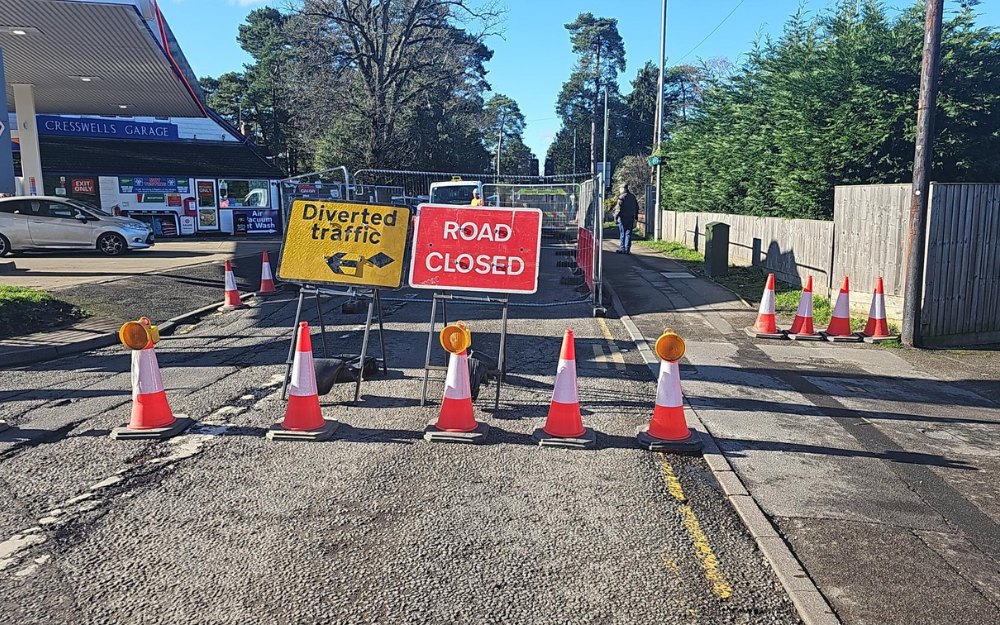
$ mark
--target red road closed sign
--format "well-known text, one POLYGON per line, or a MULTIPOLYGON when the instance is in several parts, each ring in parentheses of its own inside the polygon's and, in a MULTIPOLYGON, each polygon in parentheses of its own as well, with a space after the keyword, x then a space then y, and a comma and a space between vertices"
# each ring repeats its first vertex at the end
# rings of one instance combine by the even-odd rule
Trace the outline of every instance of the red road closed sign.
POLYGON ((516 208, 465 207, 436 205, 421 205, 416 223, 409 279, 410 286, 418 289, 520 293, 530 294, 537 291, 541 237, 542 212, 538 209, 516 208))

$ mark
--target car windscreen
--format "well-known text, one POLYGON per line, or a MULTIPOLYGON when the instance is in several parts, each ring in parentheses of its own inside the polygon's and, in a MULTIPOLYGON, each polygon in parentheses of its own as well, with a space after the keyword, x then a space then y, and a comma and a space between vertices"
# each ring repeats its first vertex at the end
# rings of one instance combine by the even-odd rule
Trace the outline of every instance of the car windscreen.
POLYGON ((473 198, 473 191, 477 190, 479 186, 473 185, 465 185, 463 186, 448 186, 438 187, 433 190, 433 203, 441 204, 464 205, 470 205, 473 198))
POLYGON ((75 207, 80 208, 99 216, 112 217, 113 215, 93 205, 73 199, 64 200, 66 203, 75 207))

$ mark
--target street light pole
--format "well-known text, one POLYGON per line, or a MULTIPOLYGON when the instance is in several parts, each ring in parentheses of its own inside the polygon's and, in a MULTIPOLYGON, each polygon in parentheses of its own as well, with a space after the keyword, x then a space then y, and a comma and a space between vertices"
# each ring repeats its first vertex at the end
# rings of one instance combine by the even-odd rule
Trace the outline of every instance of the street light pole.
MULTIPOLYGON (((664 88, 664 74, 667 16, 668 0, 662 0, 661 17, 660 59, 658 85, 657 102, 654 136, 654 152, 658 152, 662 141, 663 114, 664 100, 663 96, 664 88)), ((654 240, 662 240, 662 213, 660 205, 661 199, 661 166, 658 161, 655 167, 655 179, 654 227, 653 236, 654 240)))
POLYGON ((921 341, 920 333, 922 294, 926 237, 926 227, 932 169, 934 125, 940 63, 940 51, 944 0, 929 0, 927 6, 924 47, 918 110, 912 190, 912 197, 907 244, 907 268, 903 315, 902 342, 909 347, 919 346, 921 341))

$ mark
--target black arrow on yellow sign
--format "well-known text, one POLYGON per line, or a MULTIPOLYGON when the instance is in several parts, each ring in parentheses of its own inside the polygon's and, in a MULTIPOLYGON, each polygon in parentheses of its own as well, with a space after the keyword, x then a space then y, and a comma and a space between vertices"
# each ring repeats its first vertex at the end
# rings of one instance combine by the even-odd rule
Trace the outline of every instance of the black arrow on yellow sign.
POLYGON ((372 257, 364 260, 360 255, 351 255, 355 258, 348 258, 348 253, 344 252, 338 252, 325 259, 327 264, 333 273, 340 275, 355 275, 363 262, 380 269, 396 261, 382 251, 372 257), (346 274, 344 269, 354 270, 346 274))

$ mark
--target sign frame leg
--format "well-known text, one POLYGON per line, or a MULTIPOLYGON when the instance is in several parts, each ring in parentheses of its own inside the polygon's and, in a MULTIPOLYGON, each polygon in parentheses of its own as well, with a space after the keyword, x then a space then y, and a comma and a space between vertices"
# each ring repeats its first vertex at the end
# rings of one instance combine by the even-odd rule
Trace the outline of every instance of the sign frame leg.
POLYGON ((374 301, 376 302, 379 327, 379 339, 382 356, 383 374, 387 375, 388 371, 387 366, 387 362, 385 336, 383 319, 384 315, 380 293, 380 289, 376 288, 374 290, 374 301))
POLYGON ((282 386, 281 396, 283 400, 287 399, 287 388, 290 375, 293 364, 293 360, 296 344, 296 330, 300 321, 305 295, 304 288, 300 288, 295 317, 292 328, 292 337, 290 343, 289 352, 286 358, 286 371, 283 379, 282 386))
POLYGON ((425 358, 425 363, 423 375, 423 381, 420 405, 422 408, 426 403, 426 398, 431 362, 431 355, 436 323, 436 311, 438 298, 438 294, 434 293, 432 297, 432 303, 430 315, 430 320, 425 358))
POLYGON ((375 296, 370 296, 365 327, 360 356, 360 364, 353 402, 356 406, 360 400, 362 381, 363 383, 364 373, 374 311, 376 306, 376 300, 375 296))

